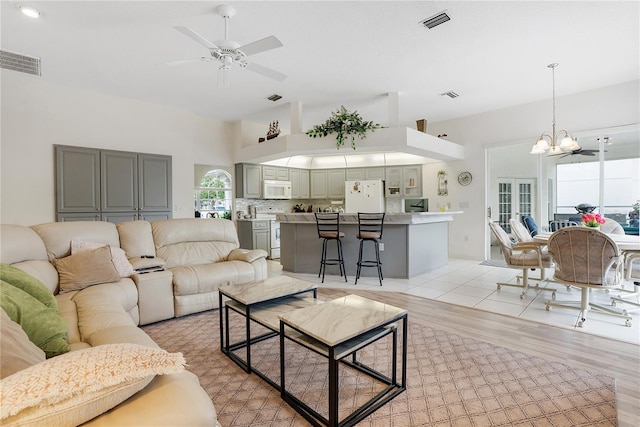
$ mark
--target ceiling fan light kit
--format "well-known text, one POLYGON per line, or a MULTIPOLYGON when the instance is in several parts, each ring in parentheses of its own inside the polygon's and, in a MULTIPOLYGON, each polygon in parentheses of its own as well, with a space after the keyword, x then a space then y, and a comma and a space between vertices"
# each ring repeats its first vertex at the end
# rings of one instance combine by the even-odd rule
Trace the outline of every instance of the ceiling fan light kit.
MULTIPOLYGON (((232 7, 228 5, 221 5, 216 8, 216 13, 223 17, 225 24, 224 40, 218 40, 212 42, 189 28, 184 26, 174 26, 175 29, 198 43, 208 49, 211 58, 202 56, 201 60, 206 61, 217 60, 220 64, 219 85, 228 86, 227 70, 231 69, 233 64, 237 64, 240 67, 272 79, 279 81, 285 80, 287 76, 277 71, 249 61, 246 57, 283 46, 282 42, 274 36, 270 36, 253 42, 242 45, 228 38, 229 29, 229 20, 236 14, 236 10, 232 7)), ((186 61, 175 61, 179 63, 186 61)))
POLYGON ((569 153, 582 150, 576 139, 575 140, 567 130, 561 130, 556 133, 556 122, 555 111, 556 107, 555 90, 555 68, 560 64, 556 63, 548 64, 548 68, 551 68, 552 72, 552 86, 553 90, 552 94, 553 104, 552 134, 545 133, 541 134, 537 141, 533 146, 529 154, 543 154, 546 152, 549 156, 569 153))

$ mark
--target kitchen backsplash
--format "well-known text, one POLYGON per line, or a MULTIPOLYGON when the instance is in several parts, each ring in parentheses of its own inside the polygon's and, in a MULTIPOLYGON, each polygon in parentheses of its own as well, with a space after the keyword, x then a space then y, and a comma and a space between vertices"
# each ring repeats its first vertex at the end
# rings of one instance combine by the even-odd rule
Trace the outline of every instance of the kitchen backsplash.
MULTIPOLYGON (((279 200, 245 199, 238 198, 235 201, 235 207, 236 211, 244 211, 245 213, 249 213, 249 206, 264 207, 266 206, 281 209, 286 212, 292 212, 295 205, 304 204, 305 210, 312 204, 314 213, 319 207, 323 210, 328 207, 332 206, 330 199, 301 199, 279 200)), ((385 198, 386 212, 393 213, 398 213, 402 212, 403 205, 402 199, 391 199, 385 198)), ((340 207, 344 208, 344 205, 340 207)))

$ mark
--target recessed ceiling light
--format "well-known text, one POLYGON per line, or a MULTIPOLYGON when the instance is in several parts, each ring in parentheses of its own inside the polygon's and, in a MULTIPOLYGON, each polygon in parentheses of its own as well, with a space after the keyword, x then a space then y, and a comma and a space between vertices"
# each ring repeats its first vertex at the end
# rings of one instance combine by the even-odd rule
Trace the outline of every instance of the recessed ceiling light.
POLYGON ((32 7, 24 6, 19 6, 23 14, 27 16, 33 18, 37 18, 39 17, 43 14, 36 9, 32 7))

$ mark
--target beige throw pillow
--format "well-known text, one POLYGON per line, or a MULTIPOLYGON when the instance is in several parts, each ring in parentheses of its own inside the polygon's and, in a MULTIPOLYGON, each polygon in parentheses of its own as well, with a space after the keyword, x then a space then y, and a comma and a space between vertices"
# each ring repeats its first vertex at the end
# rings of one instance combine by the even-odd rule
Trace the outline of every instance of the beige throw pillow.
MULTIPOLYGON (((118 247, 108 246, 111 252, 112 260, 121 278, 129 277, 134 274, 134 269, 132 265, 129 261, 124 250, 118 247)), ((96 249, 105 245, 101 243, 78 240, 71 240, 71 253, 72 255, 90 250, 96 249)))
POLYGON ((111 282, 119 282, 120 276, 112 261, 111 252, 108 246, 103 246, 97 249, 81 252, 67 257, 54 260, 53 263, 59 274, 59 284, 61 292, 79 290, 92 285, 111 282))
POLYGON ((79 425, 99 415, 116 406, 146 386, 157 375, 178 373, 183 371, 185 362, 181 353, 169 353, 164 350, 128 343, 104 345, 67 353, 32 366, 0 380, 0 425, 5 426, 79 425))
POLYGON ((0 378, 4 378, 21 370, 46 360, 45 353, 28 339, 29 338, 20 325, 12 320, 3 309, 0 309, 0 361, 1 367, 0 378))

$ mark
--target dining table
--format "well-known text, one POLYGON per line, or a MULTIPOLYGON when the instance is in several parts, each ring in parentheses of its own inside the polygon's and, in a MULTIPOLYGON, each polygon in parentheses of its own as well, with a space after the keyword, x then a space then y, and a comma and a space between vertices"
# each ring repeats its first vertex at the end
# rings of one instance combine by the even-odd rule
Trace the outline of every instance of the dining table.
MULTIPOLYGON (((621 234, 616 234, 604 233, 609 237, 616 243, 621 252, 640 251, 640 236, 621 234)), ((542 232, 533 237, 533 241, 540 244, 547 244, 550 237, 553 233, 549 232, 542 232)))

